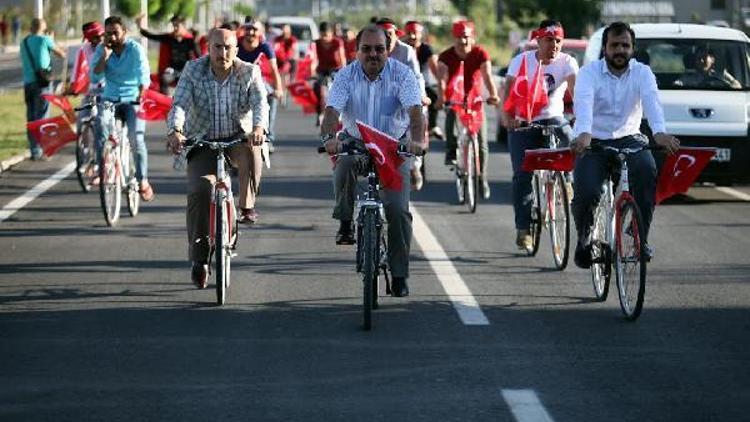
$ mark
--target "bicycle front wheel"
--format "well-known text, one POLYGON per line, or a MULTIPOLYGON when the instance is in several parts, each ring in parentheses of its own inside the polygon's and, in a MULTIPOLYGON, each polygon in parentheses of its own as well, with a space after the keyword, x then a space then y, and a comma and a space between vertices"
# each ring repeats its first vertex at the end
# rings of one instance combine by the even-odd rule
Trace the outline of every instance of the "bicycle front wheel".
POLYGON ((606 206, 609 202, 608 198, 602 197, 601 201, 595 210, 591 238, 591 255, 592 263, 590 268, 593 287, 596 299, 599 301, 605 301, 608 295, 609 286, 611 274, 611 247, 608 242, 607 233, 607 228, 610 223, 606 206))
POLYGON ((477 142, 476 138, 470 138, 470 141, 467 146, 466 151, 466 175, 465 179, 466 204, 470 213, 475 213, 477 205, 477 197, 479 189, 479 176, 477 142))
POLYGON ((564 270, 567 265, 569 256, 570 234, 570 207, 568 199, 567 191, 562 173, 556 171, 553 176, 551 185, 546 193, 547 199, 549 232, 551 240, 553 258, 555 266, 558 270, 564 270))
POLYGON ((100 188, 100 201, 106 222, 108 226, 115 226, 119 218, 120 214, 122 190, 121 177, 120 172, 122 171, 119 157, 116 151, 112 148, 110 144, 106 144, 102 153, 102 161, 99 166, 100 188))
POLYGON ((372 325, 372 312, 375 302, 376 289, 379 261, 378 229, 377 228, 378 219, 377 210, 371 209, 364 211, 362 229, 362 242, 361 249, 363 284, 363 330, 370 330, 372 325))
POLYGON ((94 154, 95 150, 94 144, 95 140, 92 124, 84 123, 81 128, 81 132, 78 136, 76 144, 76 175, 83 192, 88 192, 91 190, 90 177, 90 172, 93 168, 95 162, 95 158, 94 154))
POLYGON ((532 241, 532 248, 526 252, 530 256, 534 256, 538 253, 541 237, 541 233, 543 226, 543 214, 541 196, 542 196, 540 179, 538 173, 534 171, 532 178, 532 195, 531 214, 530 233, 532 241))
POLYGON ((624 199, 619 208, 616 223, 615 244, 615 271, 621 308, 626 318, 632 321, 638 318, 641 313, 644 299, 647 268, 645 230, 640 212, 635 203, 632 199, 624 199))
POLYGON ((140 202, 139 185, 136 178, 135 165, 133 151, 126 143, 123 147, 122 154, 125 159, 123 161, 123 171, 126 186, 127 206, 130 216, 134 217, 138 214, 140 202))
POLYGON ((230 205, 222 198, 218 199, 215 211, 215 233, 214 252, 216 276, 216 287, 217 305, 223 305, 226 303, 227 293, 230 281, 231 262, 230 241, 231 222, 229 216, 230 212, 229 209, 230 205))

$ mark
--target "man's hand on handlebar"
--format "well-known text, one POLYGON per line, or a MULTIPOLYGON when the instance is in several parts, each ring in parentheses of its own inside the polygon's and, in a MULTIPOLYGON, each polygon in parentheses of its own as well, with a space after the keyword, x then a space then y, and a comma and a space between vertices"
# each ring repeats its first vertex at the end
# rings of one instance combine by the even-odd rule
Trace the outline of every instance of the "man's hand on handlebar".
POLYGON ((582 133, 576 137, 570 144, 570 148, 575 154, 580 155, 591 145, 592 135, 588 133, 582 133))
POLYGON ((335 136, 327 140, 323 145, 327 154, 331 155, 334 155, 339 153, 340 149, 340 142, 335 136))
POLYGON ((500 99, 497 95, 493 95, 493 96, 488 97, 486 101, 489 105, 496 106, 500 104, 500 99))
POLYGON ((168 135, 167 140, 167 149, 173 154, 179 154, 183 147, 187 138, 183 134, 179 132, 173 132, 168 135))
POLYGON ((407 151, 412 154, 419 156, 423 155, 425 150, 425 146, 424 143, 420 142, 410 141, 407 145, 407 151))
POLYGON ((247 147, 251 149, 254 146, 261 146, 265 139, 265 130, 259 126, 255 126, 252 132, 248 135, 247 140, 248 140, 247 147))
POLYGON ((666 133, 657 133, 652 136, 656 144, 663 147, 668 154, 672 154, 678 150, 680 146, 680 141, 675 137, 666 133))
POLYGON ((501 123, 506 129, 511 130, 517 129, 521 123, 515 117, 502 110, 500 114, 501 123))

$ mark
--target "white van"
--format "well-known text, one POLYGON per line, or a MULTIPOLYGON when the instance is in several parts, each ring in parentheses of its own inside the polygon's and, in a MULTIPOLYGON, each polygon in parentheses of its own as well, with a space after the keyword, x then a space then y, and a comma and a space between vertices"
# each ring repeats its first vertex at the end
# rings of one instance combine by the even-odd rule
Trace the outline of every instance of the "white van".
POLYGON ((268 17, 268 20, 270 26, 281 29, 286 24, 290 25, 292 33, 298 40, 298 45, 300 57, 304 56, 311 42, 319 38, 319 32, 318 27, 313 19, 309 17, 281 16, 268 17))
MULTIPOLYGON (((704 171, 698 180, 723 184, 750 182, 750 39, 743 32, 733 29, 692 24, 633 24, 632 28, 636 35, 634 58, 650 66, 656 77, 661 101, 664 109, 667 131, 678 137, 684 146, 710 146, 718 148, 718 154, 704 171), (713 70, 709 72, 701 71, 699 66, 704 66, 709 54, 713 56, 713 70)), ((584 59, 584 65, 600 57, 603 28, 599 28, 591 37, 584 59)))

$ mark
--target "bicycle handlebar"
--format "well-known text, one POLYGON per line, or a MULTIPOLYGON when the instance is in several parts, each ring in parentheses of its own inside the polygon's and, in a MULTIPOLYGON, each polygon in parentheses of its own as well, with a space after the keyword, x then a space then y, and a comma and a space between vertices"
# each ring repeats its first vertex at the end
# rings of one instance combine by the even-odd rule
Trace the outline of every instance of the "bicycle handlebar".
POLYGON ((642 146, 633 148, 631 147, 620 148, 607 145, 597 144, 590 144, 586 149, 587 151, 598 152, 605 152, 621 153, 627 155, 635 154, 641 151, 648 150, 663 150, 664 147, 657 145, 653 146, 647 145, 642 146))
POLYGON ((527 131, 535 129, 548 130, 553 129, 551 130, 562 128, 571 124, 568 122, 561 124, 547 124, 531 123, 527 123, 514 129, 517 131, 527 131))
MULTIPOLYGON (((360 147, 353 141, 345 143, 341 144, 340 152, 334 155, 337 156, 357 156, 368 155, 367 150, 360 147)), ((398 155, 402 157, 414 157, 418 155, 407 151, 405 145, 399 145, 398 150, 398 155)), ((325 146, 317 146, 317 152, 321 154, 326 152, 325 146)))
POLYGON ((237 137, 231 137, 222 139, 208 140, 201 138, 196 139, 196 138, 185 141, 190 144, 190 148, 201 147, 207 147, 213 150, 222 150, 227 149, 241 143, 246 143, 248 139, 237 137))

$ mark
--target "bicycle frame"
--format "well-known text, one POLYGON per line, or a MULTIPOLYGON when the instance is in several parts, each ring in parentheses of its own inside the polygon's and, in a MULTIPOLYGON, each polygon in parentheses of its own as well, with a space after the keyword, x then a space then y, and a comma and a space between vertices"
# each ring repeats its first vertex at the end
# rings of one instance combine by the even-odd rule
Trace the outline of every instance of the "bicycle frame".
MULTIPOLYGON (((227 221, 234 221, 236 214, 230 176, 226 169, 226 158, 224 152, 224 148, 217 148, 217 161, 216 181, 212 190, 209 217, 210 224, 209 243, 212 249, 216 247, 216 235, 215 230, 216 212, 217 206, 223 202, 227 204, 227 221)), ((237 235, 235 225, 230 223, 228 237, 230 245, 234 244, 237 235)))

